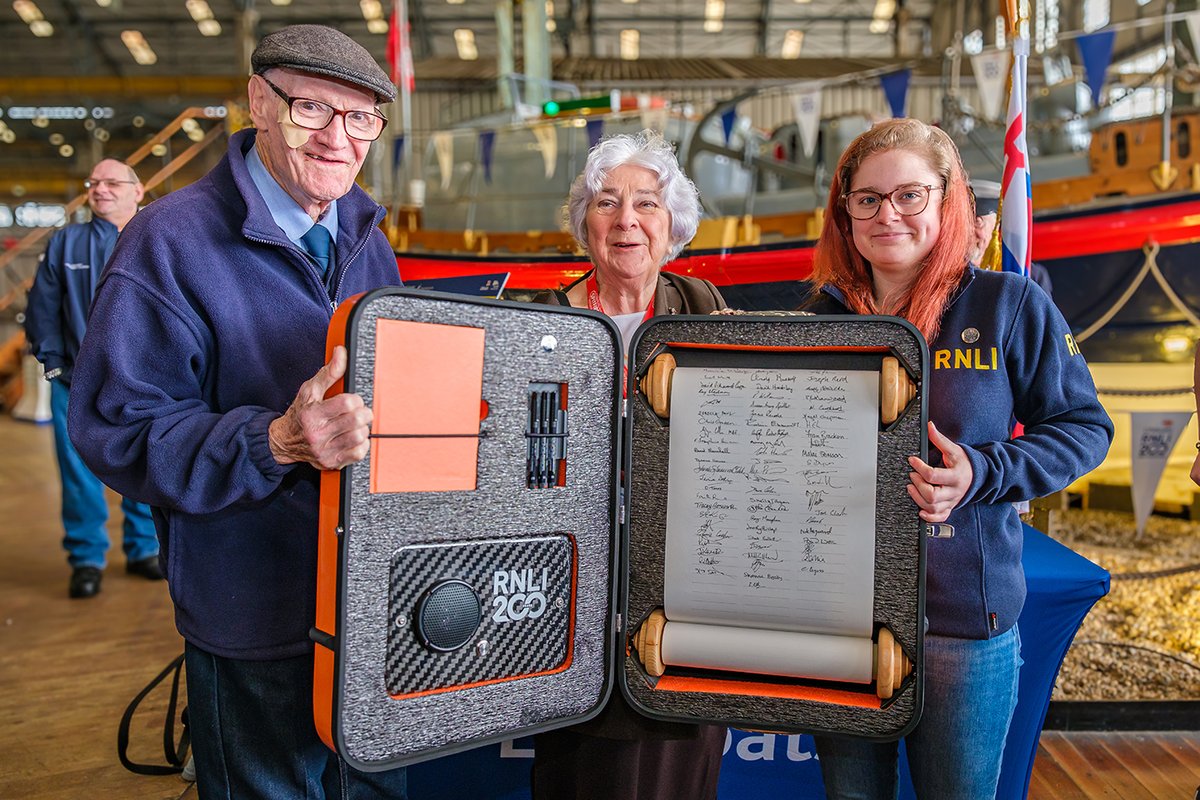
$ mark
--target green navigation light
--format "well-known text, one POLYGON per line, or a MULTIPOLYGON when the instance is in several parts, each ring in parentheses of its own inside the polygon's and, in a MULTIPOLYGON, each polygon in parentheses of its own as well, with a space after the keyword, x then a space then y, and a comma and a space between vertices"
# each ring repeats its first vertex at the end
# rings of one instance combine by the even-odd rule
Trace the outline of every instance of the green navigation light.
POLYGON ((543 108, 543 113, 547 116, 554 116, 558 114, 560 110, 560 104, 552 100, 544 103, 543 108))

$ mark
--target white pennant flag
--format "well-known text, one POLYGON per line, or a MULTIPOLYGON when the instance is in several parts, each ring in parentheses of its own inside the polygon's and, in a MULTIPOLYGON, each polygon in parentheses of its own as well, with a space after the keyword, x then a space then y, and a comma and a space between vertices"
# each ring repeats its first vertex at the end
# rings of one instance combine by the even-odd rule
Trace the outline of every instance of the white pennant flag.
POLYGON ((545 178, 550 179, 555 176, 557 164, 557 146, 558 138, 557 129, 554 124, 534 125, 531 129, 543 157, 545 178))
POLYGON ((1178 439, 1189 423, 1192 412, 1131 412, 1132 446, 1132 499, 1138 538, 1144 533, 1145 523, 1153 509, 1156 490, 1169 457, 1178 439))
POLYGON ((1008 73, 1010 54, 1008 50, 992 50, 971 56, 972 65, 980 98, 982 116, 988 120, 995 120, 999 118, 1004 96, 1003 89, 1008 73))
POLYGON ((1188 29, 1190 34, 1193 52, 1200 52, 1200 11, 1188 13, 1185 18, 1188 29))
POLYGON ((821 87, 813 87, 793 94, 792 99, 796 123, 799 131, 805 156, 810 158, 813 153, 817 139, 821 114, 821 87))
POLYGON ((668 109, 664 107, 653 109, 649 108, 641 111, 643 128, 651 130, 665 135, 668 117, 668 109))
POLYGON ((443 191, 449 189, 453 171, 453 142, 452 133, 448 131, 442 131, 431 134, 439 167, 441 180, 440 184, 443 191))

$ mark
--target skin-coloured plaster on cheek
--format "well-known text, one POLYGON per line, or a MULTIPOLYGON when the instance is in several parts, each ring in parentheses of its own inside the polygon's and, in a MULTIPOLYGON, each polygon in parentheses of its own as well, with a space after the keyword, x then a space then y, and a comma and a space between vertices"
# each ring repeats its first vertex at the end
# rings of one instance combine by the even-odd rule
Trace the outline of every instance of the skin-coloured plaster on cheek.
POLYGON ((278 120, 286 143, 291 149, 295 150, 306 144, 314 132, 296 125, 291 121, 288 108, 285 104, 281 109, 278 120))

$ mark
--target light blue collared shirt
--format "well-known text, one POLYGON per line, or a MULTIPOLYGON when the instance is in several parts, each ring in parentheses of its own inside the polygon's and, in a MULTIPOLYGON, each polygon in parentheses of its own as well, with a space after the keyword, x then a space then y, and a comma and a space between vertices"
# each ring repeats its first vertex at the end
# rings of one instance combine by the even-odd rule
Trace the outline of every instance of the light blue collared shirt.
MULTIPOLYGON (((305 251, 301 238, 314 224, 311 218, 267 171, 259 156, 255 144, 244 158, 249 174, 271 213, 274 220, 287 237, 305 251)), ((331 202, 326 212, 316 224, 320 224, 329 231, 333 241, 337 242, 338 221, 337 204, 336 200, 331 202)))

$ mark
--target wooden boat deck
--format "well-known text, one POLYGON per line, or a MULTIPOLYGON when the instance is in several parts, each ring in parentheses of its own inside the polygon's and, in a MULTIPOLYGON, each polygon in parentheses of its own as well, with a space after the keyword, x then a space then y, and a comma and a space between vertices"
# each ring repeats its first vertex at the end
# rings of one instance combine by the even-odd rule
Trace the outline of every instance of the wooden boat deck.
MULTIPOLYGON (((129 700, 182 649, 182 641, 175 631, 165 584, 125 575, 119 549, 111 555, 101 594, 92 600, 69 600, 65 592, 69 573, 59 544, 58 485, 50 426, 22 423, 0 414, 0 518, 7 521, 0 529, 0 742, 0 797, 26 800, 195 798, 195 788, 174 776, 151 777, 129 774, 118 762, 115 749, 117 725, 129 700)), ((1043 735, 1028 797, 1038 800, 1092 800, 1099 797, 1132 800, 1193 800, 1200 785, 1200 732, 1138 733, 1069 733, 1050 731, 1043 735)), ((132 732, 134 761, 162 764, 162 730, 167 694, 160 686, 139 711, 132 732)), ((119 510, 110 529, 119 543, 119 510)))

